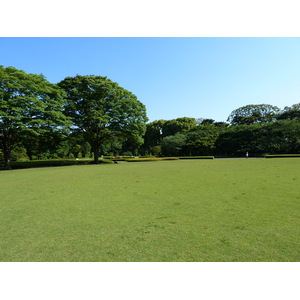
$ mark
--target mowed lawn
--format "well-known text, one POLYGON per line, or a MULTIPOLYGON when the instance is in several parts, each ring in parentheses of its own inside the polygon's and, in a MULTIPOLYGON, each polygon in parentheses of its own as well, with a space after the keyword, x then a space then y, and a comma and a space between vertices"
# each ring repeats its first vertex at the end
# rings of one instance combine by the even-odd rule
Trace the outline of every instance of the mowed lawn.
POLYGON ((0 261, 180 261, 300 261, 300 158, 286 158, 284 159, 251 159, 189 160, 133 163, 122 162, 118 164, 58 167, 16 170, 0 172, 0 261))

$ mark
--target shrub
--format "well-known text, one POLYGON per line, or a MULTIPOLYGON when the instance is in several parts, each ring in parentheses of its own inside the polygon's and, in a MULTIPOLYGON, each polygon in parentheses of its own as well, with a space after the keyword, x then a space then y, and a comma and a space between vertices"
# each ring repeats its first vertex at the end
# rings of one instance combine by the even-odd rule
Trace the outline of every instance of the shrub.
POLYGON ((180 156, 179 159, 214 159, 214 156, 180 156))
POLYGON ((125 151, 127 152, 123 152, 123 156, 127 156, 131 157, 132 156, 132 152, 130 151, 125 151))
POLYGON ((289 158, 296 157, 300 157, 300 154, 278 154, 276 155, 265 155, 266 158, 289 158))
POLYGON ((128 162, 144 162, 155 161, 172 160, 179 160, 179 158, 175 157, 164 157, 158 158, 152 157, 154 158, 136 158, 125 160, 128 162))
POLYGON ((59 157, 57 153, 54 153, 50 155, 50 159, 59 159, 59 157))
POLYGON ((27 159, 28 161, 29 157, 28 159, 26 148, 25 148, 22 146, 16 146, 11 152, 11 157, 12 161, 17 161, 21 159, 27 159))
POLYGON ((152 154, 156 156, 161 155, 162 151, 161 146, 159 145, 155 146, 154 145, 151 149, 151 152, 154 153, 152 154))
MULTIPOLYGON (((63 160, 64 159, 59 159, 57 160, 45 160, 25 161, 20 161, 12 162, 11 165, 13 169, 35 168, 42 167, 50 167, 61 166, 80 165, 90 164, 94 161, 90 160, 78 160, 74 159, 74 160, 69 159, 63 160)), ((113 161, 104 159, 98 162, 101 164, 109 164, 113 163, 113 161)), ((1 168, 3 168, 3 165, 0 165, 1 168)))
POLYGON ((18 162, 25 162, 30 161, 29 158, 21 158, 16 161, 18 162))

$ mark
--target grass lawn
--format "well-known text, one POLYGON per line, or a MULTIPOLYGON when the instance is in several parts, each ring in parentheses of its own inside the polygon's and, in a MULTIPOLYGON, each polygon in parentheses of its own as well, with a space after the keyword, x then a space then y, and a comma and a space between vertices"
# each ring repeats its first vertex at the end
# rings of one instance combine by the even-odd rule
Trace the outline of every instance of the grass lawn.
POLYGON ((300 158, 275 159, 197 160, 167 161, 144 163, 132 163, 122 162, 118 164, 56 167, 17 170, 0 172, 0 261, 197 261, 300 261, 300 158))

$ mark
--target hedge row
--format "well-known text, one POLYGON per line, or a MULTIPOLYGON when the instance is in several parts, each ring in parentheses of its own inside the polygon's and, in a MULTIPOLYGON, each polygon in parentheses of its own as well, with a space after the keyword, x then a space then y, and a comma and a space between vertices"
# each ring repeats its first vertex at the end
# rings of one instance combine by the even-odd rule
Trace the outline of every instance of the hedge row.
POLYGON ((287 158, 296 157, 300 157, 300 154, 280 154, 276 155, 267 155, 264 157, 269 158, 287 158))
POLYGON ((179 160, 179 158, 177 157, 162 157, 158 158, 152 157, 154 158, 136 158, 125 160, 128 162, 142 162, 155 161, 172 160, 179 160))
MULTIPOLYGON (((94 161, 90 160, 85 160, 67 159, 65 160, 39 160, 25 161, 21 161, 11 162, 11 165, 12 169, 20 169, 29 168, 46 167, 62 166, 77 165, 83 165, 90 164, 94 161)), ((98 162, 100 163, 113 163, 113 161, 104 159, 100 161, 98 162)), ((3 164, 4 163, 0 164, 0 169, 4 168, 3 164)))
MULTIPOLYGON (((115 160, 122 161, 132 158, 131 156, 103 156, 103 159, 115 160)), ((100 161, 100 156, 99 159, 100 161)))
POLYGON ((183 157, 179 157, 179 159, 214 159, 214 156, 181 156, 183 157))

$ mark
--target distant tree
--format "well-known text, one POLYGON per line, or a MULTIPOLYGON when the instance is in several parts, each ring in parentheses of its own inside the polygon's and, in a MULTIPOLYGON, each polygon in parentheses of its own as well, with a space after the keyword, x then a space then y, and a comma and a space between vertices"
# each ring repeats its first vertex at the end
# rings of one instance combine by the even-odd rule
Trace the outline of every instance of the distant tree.
POLYGON ((247 152, 258 153, 264 153, 264 146, 261 141, 260 137, 262 133, 263 124, 249 124, 251 125, 246 125, 232 126, 227 128, 222 132, 220 134, 216 142, 216 151, 218 154, 233 155, 243 155, 247 152))
POLYGON ((217 127, 224 128, 229 126, 229 124, 225 122, 216 122, 212 125, 215 125, 217 127))
POLYGON ((259 123, 268 123, 276 120, 277 114, 278 114, 280 110, 277 106, 273 106, 268 104, 261 104, 257 105, 247 105, 239 108, 233 111, 229 116, 227 121, 231 123, 231 125, 247 125, 259 123))
POLYGON ((177 135, 175 134, 180 133, 185 133, 192 129, 196 127, 197 123, 195 118, 181 117, 183 118, 179 118, 170 120, 157 120, 147 124, 146 132, 144 138, 144 143, 143 147, 146 153, 151 151, 152 147, 156 146, 160 146, 164 137, 177 135))
POLYGON ((288 119, 291 120, 300 120, 300 103, 296 104, 295 104, 290 107, 286 106, 278 115, 277 119, 280 120, 288 119))
POLYGON ((186 134, 186 144, 184 148, 185 152, 189 154, 190 155, 212 155, 215 148, 215 144, 217 139, 219 135, 219 131, 220 131, 219 127, 212 125, 201 125, 196 128, 197 129, 192 130, 186 134))
POLYGON ((258 145, 259 143, 266 153, 271 153, 275 154, 280 153, 300 153, 300 122, 297 120, 279 120, 279 121, 271 123, 265 125, 260 132, 258 145))
POLYGON ((211 119, 198 119, 198 124, 201 125, 210 125, 214 124, 215 120, 211 119))
POLYGON ((163 155, 166 156, 176 156, 185 154, 182 151, 182 150, 186 143, 186 138, 185 134, 179 133, 177 133, 177 134, 163 138, 161 146, 161 150, 163 155))
POLYGON ((63 113, 63 109, 65 102, 64 97, 64 92, 57 86, 48 82, 43 75, 28 74, 21 70, 11 67, 6 67, 0 66, 0 143, 3 150, 4 164, 4 169, 11 169, 10 163, 11 157, 11 152, 13 148, 20 140, 23 134, 28 134, 37 136, 52 132, 62 132, 69 124, 68 119, 63 113))
POLYGON ((163 126, 166 121, 164 120, 157 120, 146 124, 146 131, 144 137, 144 143, 143 147, 146 152, 149 151, 150 151, 151 148, 155 146, 161 145, 162 140, 163 136, 162 134, 163 126))
POLYGON ((74 125, 74 129, 83 132, 86 138, 92 146, 94 154, 94 162, 99 163, 99 151, 102 143, 118 138, 133 138, 136 142, 141 144, 143 141, 142 136, 144 135, 146 128, 145 122, 147 121, 145 106, 138 100, 136 96, 116 83, 105 77, 92 75, 82 76, 78 75, 74 77, 68 77, 57 84, 66 91, 67 97, 66 114, 71 117, 74 125))
POLYGON ((179 118, 165 121, 163 124, 162 129, 162 136, 164 137, 177 134, 178 133, 184 133, 190 130, 195 127, 196 127, 196 120, 195 118, 183 117, 181 118, 179 118))

